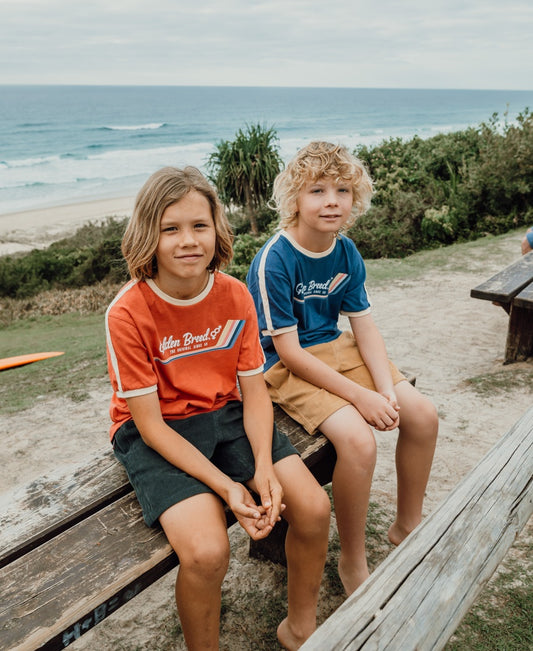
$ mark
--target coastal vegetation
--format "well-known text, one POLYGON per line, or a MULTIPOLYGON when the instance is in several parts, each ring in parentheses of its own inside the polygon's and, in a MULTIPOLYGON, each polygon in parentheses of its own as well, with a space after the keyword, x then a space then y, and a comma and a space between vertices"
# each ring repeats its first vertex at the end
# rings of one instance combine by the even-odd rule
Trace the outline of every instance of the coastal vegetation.
POLYGON ((274 129, 255 124, 246 126, 245 130, 239 129, 233 141, 223 140, 217 143, 214 151, 209 157, 207 164, 210 180, 214 184, 223 203, 228 207, 233 205, 241 208, 252 234, 257 236, 259 232, 259 216, 270 197, 274 180, 282 168, 283 162, 279 153, 278 138, 274 129))
MULTIPOLYGON (((496 235, 533 223, 533 115, 526 108, 512 124, 495 113, 487 123, 457 132, 437 135, 426 140, 416 137, 405 141, 398 138, 391 138, 374 147, 360 146, 354 153, 365 162, 374 181, 375 193, 370 210, 358 220, 348 233, 367 260, 378 258, 403 258, 415 252, 477 239, 488 234, 496 235)), ((273 181, 281 166, 276 134, 273 128, 252 125, 237 132, 234 141, 220 141, 208 162, 209 175, 224 202, 235 233, 234 258, 227 272, 243 280, 252 258, 275 228, 276 214, 267 206, 273 181)), ((62 289, 121 282, 127 278, 127 271, 119 248, 126 221, 109 219, 105 223, 85 225, 75 236, 54 243, 46 249, 0 257, 0 297, 25 298, 53 288, 62 289)))

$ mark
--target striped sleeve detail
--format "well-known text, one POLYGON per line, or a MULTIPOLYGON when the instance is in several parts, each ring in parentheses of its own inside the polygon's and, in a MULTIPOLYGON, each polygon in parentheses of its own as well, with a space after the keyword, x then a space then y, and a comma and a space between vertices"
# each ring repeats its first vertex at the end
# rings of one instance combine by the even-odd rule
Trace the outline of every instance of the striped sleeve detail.
POLYGON ((157 385, 152 385, 154 386, 144 388, 127 391, 117 391, 116 395, 120 398, 126 399, 136 397, 153 393, 157 391, 157 385))
POLYGON ((116 353, 114 348, 109 326, 109 315, 110 311, 120 298, 139 282, 136 280, 132 280, 131 282, 127 283, 115 297, 107 309, 105 315, 105 321, 106 341, 110 360, 117 382, 117 395, 121 396, 123 391, 116 353))
POLYGON ((237 371, 237 375, 240 376, 251 376, 256 375, 262 373, 264 369, 264 365, 261 365, 261 366, 255 369, 244 371, 237 371))
POLYGON ((258 283, 266 324, 266 331, 268 332, 272 331, 273 327, 268 294, 266 286, 266 275, 265 271, 268 254, 273 245, 277 242, 282 233, 278 232, 271 240, 264 249, 259 262, 258 271, 258 283))
POLYGON ((287 332, 296 331, 298 328, 298 323, 293 325, 281 328, 274 330, 262 330, 261 334, 265 336, 275 336, 287 333, 287 332))

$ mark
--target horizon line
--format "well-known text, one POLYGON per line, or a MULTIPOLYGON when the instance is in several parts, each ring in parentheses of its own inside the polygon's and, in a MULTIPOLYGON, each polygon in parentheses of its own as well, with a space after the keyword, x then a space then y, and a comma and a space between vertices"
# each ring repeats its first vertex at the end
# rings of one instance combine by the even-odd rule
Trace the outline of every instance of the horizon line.
POLYGON ((0 82, 0 87, 37 87, 41 88, 50 87, 91 88, 211 88, 244 89, 290 89, 313 90, 375 90, 436 91, 443 91, 492 92, 533 92, 533 88, 528 89, 522 88, 495 88, 439 87, 395 86, 321 86, 293 85, 246 85, 224 84, 139 84, 117 83, 60 83, 54 82, 44 83, 0 82))

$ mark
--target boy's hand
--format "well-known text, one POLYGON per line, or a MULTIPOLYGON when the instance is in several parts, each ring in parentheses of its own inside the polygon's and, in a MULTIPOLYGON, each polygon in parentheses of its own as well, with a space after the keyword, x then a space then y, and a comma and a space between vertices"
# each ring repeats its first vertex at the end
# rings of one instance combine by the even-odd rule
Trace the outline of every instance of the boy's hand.
POLYGON ((256 504, 248 490, 241 484, 235 482, 228 494, 227 499, 228 506, 231 509, 239 523, 252 539, 257 540, 267 537, 274 526, 270 524, 270 519, 264 507, 256 504))
POLYGON ((260 497, 261 503, 265 510, 269 523, 273 527, 280 519, 280 515, 286 506, 282 503, 283 491, 272 466, 267 469, 261 468, 258 464, 254 478, 254 488, 260 497))
POLYGON ((367 390, 363 399, 358 400, 356 407, 361 414, 369 424, 379 431, 389 431, 395 429, 399 424, 399 407, 394 391, 385 392, 381 394, 371 390, 367 390))

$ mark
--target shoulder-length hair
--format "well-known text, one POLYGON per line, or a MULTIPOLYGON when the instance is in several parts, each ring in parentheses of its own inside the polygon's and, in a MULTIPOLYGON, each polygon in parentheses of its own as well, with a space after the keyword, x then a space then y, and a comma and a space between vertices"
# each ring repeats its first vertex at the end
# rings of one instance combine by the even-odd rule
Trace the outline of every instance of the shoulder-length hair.
POLYGON ((233 235, 221 203, 215 190, 199 170, 191 165, 182 169, 171 167, 162 168, 150 176, 137 195, 134 210, 123 237, 122 244, 122 252, 127 263, 130 275, 134 279, 142 280, 155 277, 157 270, 156 251, 160 235, 160 226, 162 215, 168 207, 179 201, 191 190, 201 193, 209 202, 216 233, 215 254, 207 270, 212 271, 224 268, 231 261, 233 253, 233 235))
POLYGON ((274 182, 271 203, 280 215, 279 227, 287 228, 297 223, 298 218, 297 195, 306 183, 312 183, 323 177, 332 178, 338 182, 346 182, 352 187, 353 200, 351 217, 343 227, 343 231, 353 225, 357 217, 363 214, 368 210, 373 192, 372 181, 362 161, 351 154, 346 147, 322 141, 313 141, 299 151, 286 167, 276 178, 274 182))

